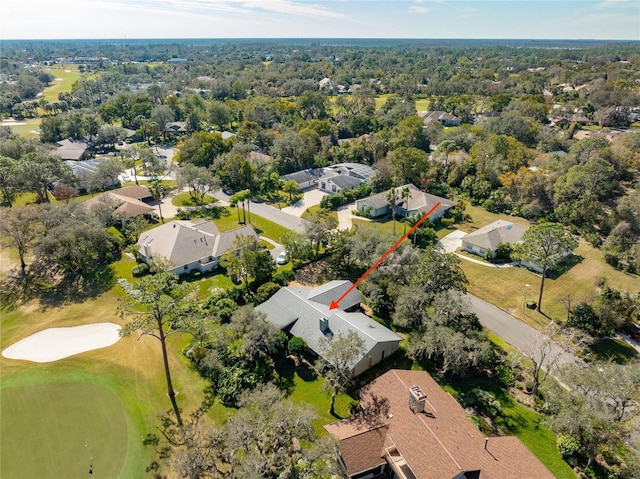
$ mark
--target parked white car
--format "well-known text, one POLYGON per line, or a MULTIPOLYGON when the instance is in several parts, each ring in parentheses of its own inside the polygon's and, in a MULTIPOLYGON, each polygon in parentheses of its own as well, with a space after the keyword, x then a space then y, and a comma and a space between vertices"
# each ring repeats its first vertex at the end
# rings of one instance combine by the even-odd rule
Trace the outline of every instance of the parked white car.
POLYGON ((288 261, 287 255, 286 251, 282 251, 278 256, 276 260, 277 264, 279 265, 283 265, 287 263, 288 261))

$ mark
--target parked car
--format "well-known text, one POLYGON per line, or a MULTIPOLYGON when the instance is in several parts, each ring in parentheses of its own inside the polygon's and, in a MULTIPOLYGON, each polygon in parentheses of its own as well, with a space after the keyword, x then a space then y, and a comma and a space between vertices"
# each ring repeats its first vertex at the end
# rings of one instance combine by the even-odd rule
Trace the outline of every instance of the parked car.
POLYGON ((638 342, 640 342, 640 328, 634 325, 630 325, 625 328, 624 332, 629 335, 632 339, 638 342))
POLYGON ((288 261, 287 255, 286 251, 282 251, 278 256, 276 260, 277 264, 279 265, 283 265, 287 263, 288 261))

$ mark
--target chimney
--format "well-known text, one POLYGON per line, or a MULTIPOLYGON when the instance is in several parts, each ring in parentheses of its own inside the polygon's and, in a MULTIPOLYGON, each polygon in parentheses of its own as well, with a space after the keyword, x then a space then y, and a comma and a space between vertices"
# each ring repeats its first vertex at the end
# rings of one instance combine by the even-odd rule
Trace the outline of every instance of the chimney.
POLYGON ((319 325, 321 332, 326 333, 329 329, 329 325, 328 318, 322 317, 319 321, 319 325))
POLYGON ((427 398, 426 393, 422 390, 420 386, 415 385, 409 388, 409 406, 411 410, 415 413, 420 413, 424 412, 426 399, 427 398))
POLYGON ((148 243, 144 243, 143 245, 144 251, 144 255, 147 260, 149 260, 152 258, 151 245, 148 243))

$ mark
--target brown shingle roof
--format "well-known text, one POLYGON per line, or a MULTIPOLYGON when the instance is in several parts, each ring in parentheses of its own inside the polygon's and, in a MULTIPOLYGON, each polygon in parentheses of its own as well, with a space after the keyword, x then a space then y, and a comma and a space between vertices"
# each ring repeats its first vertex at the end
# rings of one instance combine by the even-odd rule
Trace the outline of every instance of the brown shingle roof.
MULTIPOLYGON (((406 467, 418 479, 453 478, 464 472, 478 471, 474 477, 497 479, 550 479, 554 477, 538 459, 515 437, 490 438, 485 442, 485 437, 472 423, 464 410, 451 395, 442 390, 429 374, 423 371, 391 370, 368 385, 361 402, 365 408, 371 406, 373 397, 384 398, 388 401, 388 407, 374 422, 388 426, 386 444, 381 454, 395 448, 406 463, 406 467), (408 404, 410 387, 417 385, 426 393, 425 413, 413 413, 408 404)), ((357 425, 350 419, 326 427, 332 434, 340 439, 340 452, 345 462, 356 461, 365 452, 354 449, 351 439, 367 430, 366 425, 357 425)), ((372 449, 367 454, 373 455, 379 444, 372 441, 369 445, 360 445, 372 449)))

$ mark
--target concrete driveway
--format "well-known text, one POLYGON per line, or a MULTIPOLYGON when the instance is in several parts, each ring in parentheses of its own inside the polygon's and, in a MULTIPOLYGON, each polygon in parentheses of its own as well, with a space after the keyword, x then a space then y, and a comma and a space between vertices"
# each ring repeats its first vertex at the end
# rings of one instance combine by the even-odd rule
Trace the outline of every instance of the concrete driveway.
POLYGON ((323 197, 328 194, 317 189, 312 189, 304 192, 303 194, 303 198, 291 206, 286 207, 282 209, 282 212, 300 218, 305 211, 310 207, 315 206, 319 204, 323 197))
POLYGON ((457 230, 447 235, 438 242, 438 246, 441 246, 446 252, 451 253, 455 252, 459 247, 460 249, 462 242, 462 238, 467 235, 464 231, 457 230))

